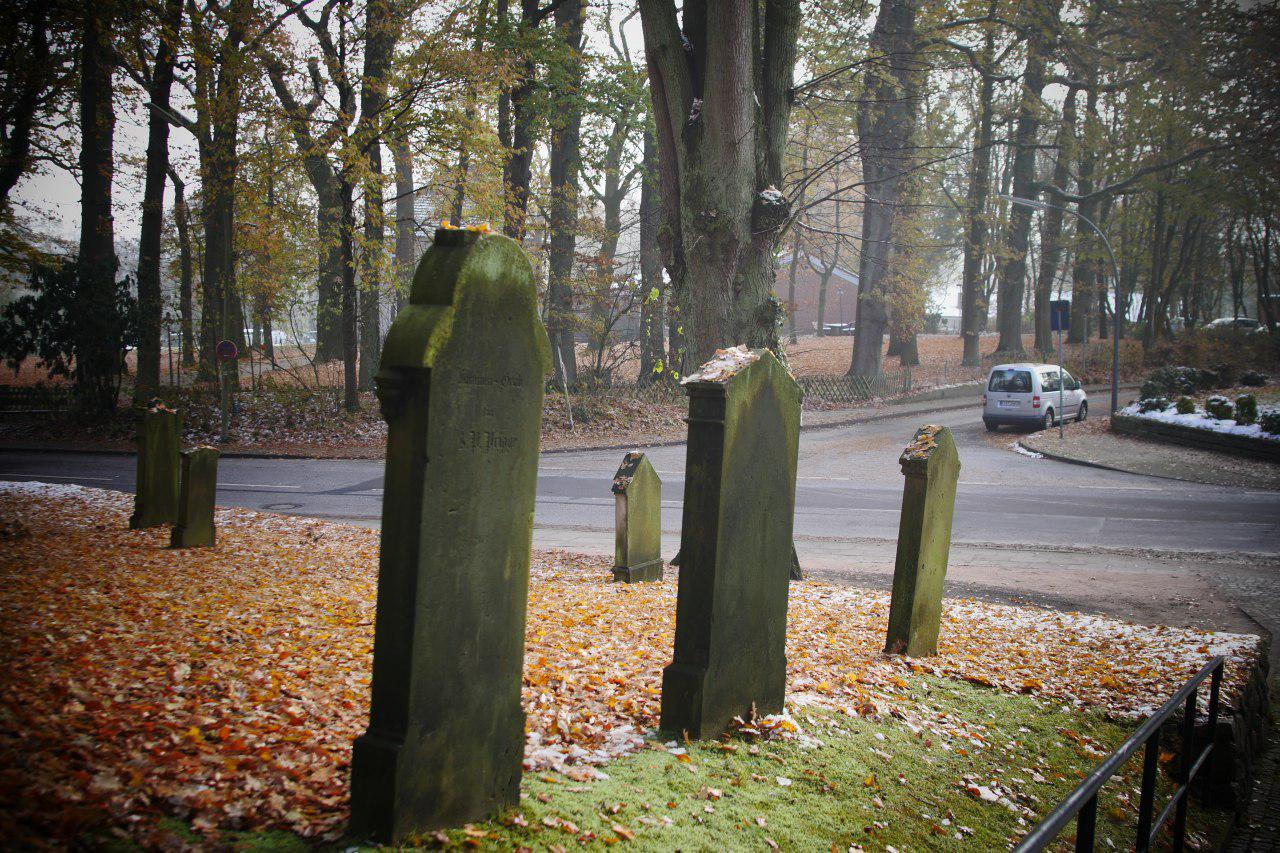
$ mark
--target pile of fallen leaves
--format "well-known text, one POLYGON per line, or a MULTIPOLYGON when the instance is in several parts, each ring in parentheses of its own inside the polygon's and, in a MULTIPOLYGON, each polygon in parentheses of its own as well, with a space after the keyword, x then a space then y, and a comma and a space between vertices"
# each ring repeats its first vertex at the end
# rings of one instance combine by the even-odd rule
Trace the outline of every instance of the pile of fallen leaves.
MULTIPOLYGON (((346 820, 350 743, 366 726, 379 534, 364 528, 236 510, 218 510, 219 544, 213 549, 167 550, 167 530, 128 531, 129 496, 78 487, 0 483, 0 688, 0 833, 11 845, 64 844, 87 830, 106 828, 148 844, 161 844, 154 818, 172 814, 199 829, 279 827, 309 838, 335 838, 346 820)), ((982 734, 952 727, 907 698, 907 677, 924 670, 1122 715, 1140 715, 1161 701, 1213 653, 1229 656, 1225 697, 1234 695, 1258 653, 1257 638, 1135 626, 1109 619, 960 601, 946 603, 939 657, 916 661, 881 655, 889 599, 881 593, 804 582, 792 584, 788 626, 789 698, 793 705, 813 702, 852 715, 894 717, 905 726, 939 732, 959 745, 982 734)), ((530 592, 524 689, 528 769, 561 769, 586 779, 596 766, 636 748, 659 719, 661 668, 670 661, 676 590, 674 581, 641 585, 611 584, 608 560, 554 552, 536 555, 530 592)))

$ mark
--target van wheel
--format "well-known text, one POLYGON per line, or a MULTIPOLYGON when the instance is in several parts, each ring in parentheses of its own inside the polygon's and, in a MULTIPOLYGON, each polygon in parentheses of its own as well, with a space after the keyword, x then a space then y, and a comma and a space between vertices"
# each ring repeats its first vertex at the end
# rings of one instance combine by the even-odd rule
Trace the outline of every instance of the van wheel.
POLYGON ((984 418, 983 420, 985 428, 989 432, 994 432, 998 430, 998 424, 993 421, 989 419, 984 418))
POLYGON ((1078 411, 1077 418, 1076 417, 1077 422, 1082 422, 1087 419, 1088 407, 1087 402, 1082 402, 1078 411))
POLYGON ((1043 425, 1043 430, 1051 430, 1055 423, 1053 409, 1047 409, 1045 415, 1043 425))

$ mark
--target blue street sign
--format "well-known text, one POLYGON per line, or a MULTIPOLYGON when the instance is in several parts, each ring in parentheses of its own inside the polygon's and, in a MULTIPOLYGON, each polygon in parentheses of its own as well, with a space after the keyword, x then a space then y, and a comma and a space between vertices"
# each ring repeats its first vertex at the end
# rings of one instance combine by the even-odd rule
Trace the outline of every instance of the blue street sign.
POLYGON ((1051 331, 1066 331, 1069 329, 1070 307, 1070 300, 1051 300, 1050 305, 1050 311, 1051 331))

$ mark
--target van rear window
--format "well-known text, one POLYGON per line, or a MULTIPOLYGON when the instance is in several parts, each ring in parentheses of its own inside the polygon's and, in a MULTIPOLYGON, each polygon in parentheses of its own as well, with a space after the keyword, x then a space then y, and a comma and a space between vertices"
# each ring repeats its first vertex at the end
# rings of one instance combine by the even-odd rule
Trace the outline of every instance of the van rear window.
POLYGON ((1029 393, 1032 389, 1032 380, 1030 372, 1025 370, 994 370, 990 377, 988 390, 993 391, 1019 393, 1029 393))

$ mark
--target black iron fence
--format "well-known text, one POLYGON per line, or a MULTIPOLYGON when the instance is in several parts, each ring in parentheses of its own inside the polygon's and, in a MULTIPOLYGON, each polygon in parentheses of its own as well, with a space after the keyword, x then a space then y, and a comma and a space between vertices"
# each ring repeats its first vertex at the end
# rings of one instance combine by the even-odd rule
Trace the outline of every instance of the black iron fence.
POLYGON ((1184 849, 1189 794, 1191 783, 1212 753, 1219 712, 1219 702, 1225 659, 1219 655, 1211 660, 1068 795, 1066 799, 1026 836, 1015 849, 1015 853, 1042 851, 1075 818, 1077 823, 1075 850, 1092 851, 1095 846, 1098 795, 1105 783, 1123 767, 1134 753, 1145 744, 1135 851, 1147 851, 1172 812, 1173 819, 1171 830, 1173 851, 1184 849), (1161 730, 1179 707, 1183 707, 1181 760, 1175 778, 1178 788, 1158 816, 1154 815, 1161 730), (1206 746, 1197 754, 1194 749, 1198 688, 1207 679, 1211 682, 1208 709, 1208 736, 1206 746))
POLYGON ((71 402, 70 390, 62 387, 31 386, 14 386, 0 385, 0 414, 21 415, 48 415, 66 411, 70 408, 71 402))

